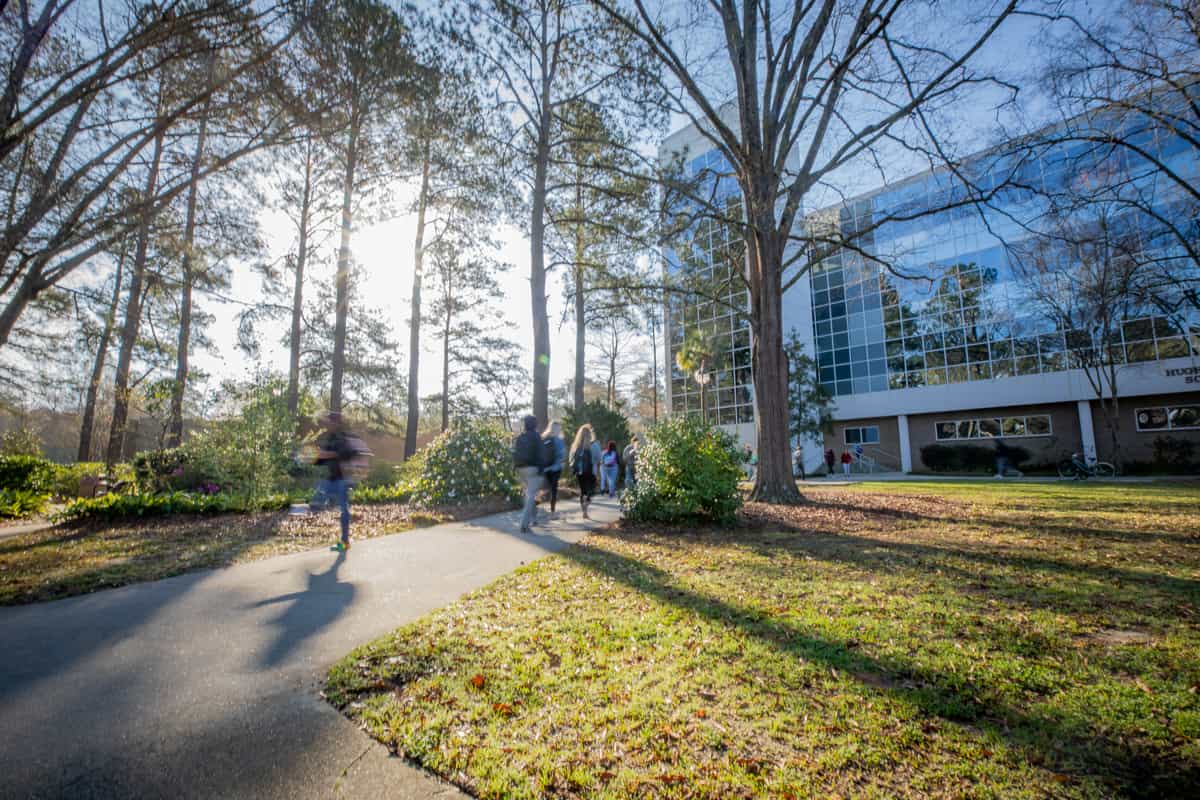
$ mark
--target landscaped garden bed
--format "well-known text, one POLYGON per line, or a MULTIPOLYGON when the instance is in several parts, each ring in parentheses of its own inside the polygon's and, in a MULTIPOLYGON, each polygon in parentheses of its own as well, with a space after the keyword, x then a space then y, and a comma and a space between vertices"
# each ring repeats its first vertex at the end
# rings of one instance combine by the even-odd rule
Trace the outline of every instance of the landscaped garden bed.
POLYGON ((1191 485, 930 484, 805 488, 812 504, 791 509, 748 503, 733 528, 616 525, 349 654, 329 674, 326 695, 375 738, 480 797, 1184 797, 1200 786, 1200 486, 1191 485))

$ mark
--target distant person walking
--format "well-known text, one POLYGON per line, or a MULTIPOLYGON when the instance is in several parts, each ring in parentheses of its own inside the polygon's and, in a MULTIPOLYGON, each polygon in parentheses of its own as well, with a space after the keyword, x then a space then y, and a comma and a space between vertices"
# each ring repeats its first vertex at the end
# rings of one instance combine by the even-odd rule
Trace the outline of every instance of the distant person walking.
POLYGON ((513 460, 524 489, 525 498, 520 530, 521 533, 532 533, 532 526, 536 513, 537 494, 541 487, 543 470, 545 466, 543 453, 542 438, 537 431, 537 418, 531 415, 524 417, 524 431, 514 440, 513 453, 513 460))
POLYGON ((854 459, 848 451, 844 451, 841 457, 841 461, 844 475, 849 476, 851 473, 851 466, 854 459))
POLYGON ((827 470, 827 478, 833 477, 835 468, 836 458, 834 450, 830 448, 825 451, 824 458, 827 470))
POLYGON ((590 450, 593 468, 600 494, 605 494, 606 489, 602 467, 603 448, 593 429, 588 423, 589 431, 591 435, 590 450))
POLYGON ((1023 477, 1024 474, 1012 467, 1012 452, 1002 439, 998 438, 995 441, 996 478, 1005 478, 1010 470, 1016 472, 1017 477, 1023 477))
POLYGON ((589 518, 588 509, 596 488, 596 471, 598 467, 599 461, 593 457, 593 434, 590 424, 585 424, 578 429, 574 438, 570 453, 570 463, 580 491, 580 500, 583 517, 589 518))
POLYGON ((634 436, 630 443, 625 448, 622 455, 625 469, 625 488, 630 489, 636 484, 637 478, 637 459, 640 442, 637 436, 634 436))
POLYGON ((803 481, 806 480, 804 461, 804 457, 803 446, 797 446, 793 452, 792 456, 793 460, 793 476, 798 478, 803 481))
POLYGON ((544 454, 553 449, 553 462, 548 466, 544 468, 544 476, 548 489, 551 515, 556 513, 556 508, 559 480, 566 461, 566 446, 562 436, 561 425, 558 421, 553 421, 544 432, 542 442, 544 454))
POLYGON ((322 432, 318 437, 315 463, 328 469, 327 477, 318 484, 312 501, 305 507, 293 508, 293 513, 303 513, 323 510, 335 502, 340 508, 341 539, 331 548, 345 553, 350 547, 350 493, 353 479, 365 471, 366 462, 370 454, 362 440, 348 430, 340 413, 330 412, 321 418, 322 432))
POLYGON ((615 441, 610 439, 602 455, 602 466, 604 478, 604 482, 607 487, 607 492, 610 498, 616 497, 616 485, 621 463, 620 455, 615 441))

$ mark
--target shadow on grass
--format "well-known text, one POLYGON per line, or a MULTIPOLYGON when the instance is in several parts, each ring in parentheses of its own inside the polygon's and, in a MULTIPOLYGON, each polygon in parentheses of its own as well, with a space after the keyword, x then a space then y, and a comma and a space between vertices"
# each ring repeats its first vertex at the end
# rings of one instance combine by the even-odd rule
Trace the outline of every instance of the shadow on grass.
MULTIPOLYGON (((641 593, 721 624, 732 626, 788 654, 843 671, 857 678, 862 684, 892 694, 929 715, 982 727, 1019 747, 1038 755, 1060 772, 1089 774, 1109 784, 1117 796, 1142 798, 1190 796, 1200 784, 1200 767, 1105 734, 1090 720, 1077 717, 1056 719, 1031 713, 1011 705, 982 699, 992 694, 987 688, 959 675, 947 676, 898 659, 871 657, 851 649, 845 643, 820 636, 760 611, 705 594, 678 583, 669 572, 647 563, 582 543, 562 553, 583 567, 613 579, 641 593)), ((855 547, 877 546, 873 540, 851 540, 855 547)))

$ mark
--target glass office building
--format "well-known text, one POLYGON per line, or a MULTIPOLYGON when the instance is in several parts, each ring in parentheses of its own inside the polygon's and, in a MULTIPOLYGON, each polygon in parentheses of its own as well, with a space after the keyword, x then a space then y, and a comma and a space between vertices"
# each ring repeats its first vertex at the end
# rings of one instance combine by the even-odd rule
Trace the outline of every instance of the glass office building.
MULTIPOLYGON (((1010 438, 1046 463, 1076 450, 1105 457, 1110 437, 1102 430, 1093 387, 1080 367, 1079 342, 1040 307, 1018 262, 1036 249, 1043 261, 1070 260, 1066 247, 1057 253, 1042 234, 1065 217, 1050 215, 1048 196, 1060 196, 1081 185, 1111 187, 1105 203, 1071 210, 1074 220, 1095 212, 1126 249, 1177 275, 1197 267, 1147 213, 1130 210, 1129 198, 1166 219, 1195 218, 1195 211, 1175 185, 1123 147, 1070 144, 1038 147, 1026 142, 979 154, 964 167, 987 202, 967 203, 963 183, 945 171, 930 171, 805 216, 809 232, 847 245, 827 247, 809 266, 809 273, 785 297, 785 327, 796 328, 816 359, 820 382, 836 400, 834 433, 809 447, 814 467, 823 448, 871 453, 879 463, 905 471, 922 469, 920 449, 934 443, 1010 438)), ((1200 438, 1200 319, 1185 310, 1166 315, 1150 304, 1130 303, 1112 350, 1119 362, 1122 454, 1134 460, 1149 460, 1155 436, 1200 438)), ((743 439, 753 442, 748 333, 734 311, 676 304, 667 311, 671 362, 690 325, 711 325, 728 345, 728 354, 710 379, 709 414, 712 421, 735 426, 743 439)), ((668 253, 668 269, 699 269, 720 277, 730 240, 728 232, 712 224, 696 227, 689 257, 668 253)), ((1180 137, 1150 128, 1134 133, 1143 147, 1185 180, 1200 181, 1200 156, 1180 137)), ((736 188, 716 153, 705 152, 687 162, 694 173, 713 173, 718 196, 736 202, 736 188)), ((697 412, 699 385, 677 369, 669 388, 673 412, 697 412)), ((670 138, 664 149, 704 142, 687 128, 670 138)))

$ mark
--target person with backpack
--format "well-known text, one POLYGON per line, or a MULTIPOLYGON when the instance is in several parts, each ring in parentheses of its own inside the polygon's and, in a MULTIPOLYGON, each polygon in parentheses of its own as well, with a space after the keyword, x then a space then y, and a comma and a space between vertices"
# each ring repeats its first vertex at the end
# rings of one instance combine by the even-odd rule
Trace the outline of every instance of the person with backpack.
POLYGON ((523 421, 524 431, 515 438, 513 449, 513 460, 524 489, 525 500, 520 529, 520 533, 532 533, 532 527, 536 514, 537 494, 541 487, 545 459, 541 436, 537 433, 537 418, 528 414, 523 421))
POLYGON ((566 446, 562 436, 561 425, 558 421, 554 421, 544 430, 542 442, 544 459, 549 460, 549 465, 544 468, 543 475, 548 487, 551 515, 555 514, 558 490, 558 483, 566 461, 566 446))
POLYGON ((365 473, 370 454, 362 440, 347 429, 339 412, 330 412, 321 419, 323 430, 317 441, 316 465, 327 467, 328 477, 318 484, 313 500, 307 507, 299 509, 299 513, 323 509, 333 503, 337 503, 341 511, 340 521, 341 533, 340 540, 331 549, 342 552, 350 550, 350 492, 354 480, 365 473))
POLYGON ((616 484, 621 464, 620 455, 615 441, 610 439, 601 457, 601 462, 604 481, 609 497, 612 498, 616 496, 616 484))
POLYGON ((589 518, 588 509, 596 489, 596 475, 599 461, 593 457, 593 448, 594 444, 591 424, 585 424, 577 430, 571 449, 570 463, 580 491, 580 500, 582 512, 585 519, 589 518))

